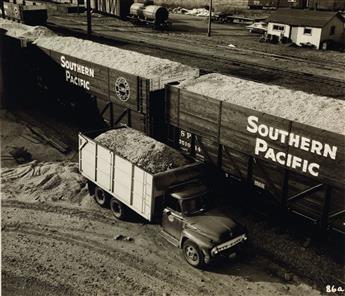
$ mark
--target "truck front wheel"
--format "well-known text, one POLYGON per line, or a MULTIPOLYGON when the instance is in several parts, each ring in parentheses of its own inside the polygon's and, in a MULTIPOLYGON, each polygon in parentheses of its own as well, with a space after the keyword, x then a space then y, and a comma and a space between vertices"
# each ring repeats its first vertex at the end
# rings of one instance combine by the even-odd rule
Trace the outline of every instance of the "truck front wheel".
POLYGON ((205 263, 204 259, 204 255, 200 249, 197 244, 192 241, 188 239, 184 242, 183 247, 183 253, 186 260, 190 265, 197 268, 201 268, 205 263))
POLYGON ((110 208, 113 214, 117 219, 121 220, 125 219, 126 215, 126 206, 116 199, 115 198, 111 198, 110 203, 110 208))
POLYGON ((109 202, 109 198, 106 192, 100 188, 96 186, 94 194, 94 199, 96 202, 96 203, 102 207, 106 207, 107 206, 109 202))

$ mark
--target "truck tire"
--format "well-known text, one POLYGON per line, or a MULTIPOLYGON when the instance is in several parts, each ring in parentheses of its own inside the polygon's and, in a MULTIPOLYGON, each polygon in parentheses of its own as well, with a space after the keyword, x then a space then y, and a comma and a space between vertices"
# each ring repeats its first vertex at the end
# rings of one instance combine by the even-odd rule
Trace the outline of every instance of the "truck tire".
POLYGON ((94 194, 94 199, 98 205, 100 205, 102 207, 106 207, 109 203, 109 198, 107 193, 102 189, 96 186, 94 194))
POLYGON ((125 219, 127 210, 125 205, 116 199, 117 198, 112 197, 110 201, 110 208, 115 218, 121 220, 125 219))
POLYGON ((195 243, 191 240, 188 239, 184 242, 183 247, 183 254, 187 263, 194 267, 199 268, 203 267, 205 265, 204 256, 204 255, 196 243, 195 243))

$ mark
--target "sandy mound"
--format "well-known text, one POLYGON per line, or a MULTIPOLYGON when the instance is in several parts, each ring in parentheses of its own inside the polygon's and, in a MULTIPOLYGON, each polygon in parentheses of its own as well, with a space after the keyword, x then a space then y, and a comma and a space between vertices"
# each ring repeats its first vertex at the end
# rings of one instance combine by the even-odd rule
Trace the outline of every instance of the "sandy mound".
POLYGON ((19 200, 32 201, 30 202, 37 201, 43 202, 48 201, 58 201, 81 202, 82 198, 87 196, 86 186, 85 188, 86 181, 80 174, 78 170, 78 164, 76 163, 66 161, 64 162, 42 162, 32 161, 30 163, 13 168, 5 168, 1 169, 1 190, 3 199, 9 199, 14 198, 19 200))
POLYGON ((199 72, 198 70, 182 64, 165 59, 150 56, 131 51, 121 49, 114 47, 72 37, 51 37, 47 38, 40 38, 35 43, 39 46, 66 54, 101 65, 135 75, 147 78, 159 78, 162 80, 180 76, 193 77, 198 76, 199 72))
POLYGON ((235 104, 269 114, 295 121, 329 131, 345 135, 345 101, 335 99, 327 97, 310 94, 300 91, 296 91, 277 86, 254 82, 214 73, 202 76, 198 78, 186 80, 180 84, 180 87, 192 92, 235 104))
POLYGON ((34 41, 39 38, 42 37, 56 36, 56 34, 45 27, 39 26, 30 26, 14 22, 0 18, 0 28, 7 30, 7 31, 6 35, 17 38, 22 38, 28 41, 34 41))
POLYGON ((95 140, 112 150, 117 154, 137 165, 139 167, 152 174, 161 172, 184 165, 189 163, 181 153, 151 138, 146 136, 140 132, 129 128, 120 128, 122 129, 110 130, 98 136, 95 140))

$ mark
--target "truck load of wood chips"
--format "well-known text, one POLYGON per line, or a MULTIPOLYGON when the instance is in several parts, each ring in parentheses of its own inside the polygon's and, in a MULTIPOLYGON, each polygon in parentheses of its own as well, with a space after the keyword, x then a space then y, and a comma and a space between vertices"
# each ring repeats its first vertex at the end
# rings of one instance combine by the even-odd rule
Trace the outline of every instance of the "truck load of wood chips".
POLYGON ((345 101, 323 96, 320 96, 273 85, 269 85, 241 79, 234 77, 213 73, 196 78, 187 80, 181 83, 178 87, 197 94, 237 105, 293 121, 319 128, 325 130, 340 134, 345 135, 345 101))
POLYGON ((126 159, 147 172, 154 174, 162 172, 188 164, 189 162, 180 152, 166 145, 151 138, 136 130, 129 128, 119 128, 110 130, 96 137, 95 140, 102 145, 114 151, 118 155, 126 159))

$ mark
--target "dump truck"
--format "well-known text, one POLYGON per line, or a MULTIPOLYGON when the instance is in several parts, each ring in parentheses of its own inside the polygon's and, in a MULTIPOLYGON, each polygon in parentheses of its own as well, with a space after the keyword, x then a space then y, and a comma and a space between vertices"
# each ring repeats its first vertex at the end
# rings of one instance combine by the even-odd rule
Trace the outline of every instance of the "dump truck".
MULTIPOLYGON (((185 259, 191 265, 199 268, 213 261, 217 258, 237 255, 244 246, 247 236, 245 228, 232 219, 222 210, 210 207, 210 191, 203 181, 203 177, 208 174, 205 164, 198 162, 187 163, 181 166, 155 173, 149 172, 132 161, 126 159, 116 151, 107 147, 96 139, 103 132, 97 131, 88 133, 79 133, 79 169, 82 175, 87 178, 89 191, 99 205, 104 206, 108 205, 116 218, 123 219, 128 215, 130 209, 149 221, 161 221, 161 235, 175 246, 181 248, 185 259)), ((133 131, 127 127, 122 127, 124 133, 133 131)), ((151 139, 152 143, 159 142, 143 135, 142 136, 151 139)))

